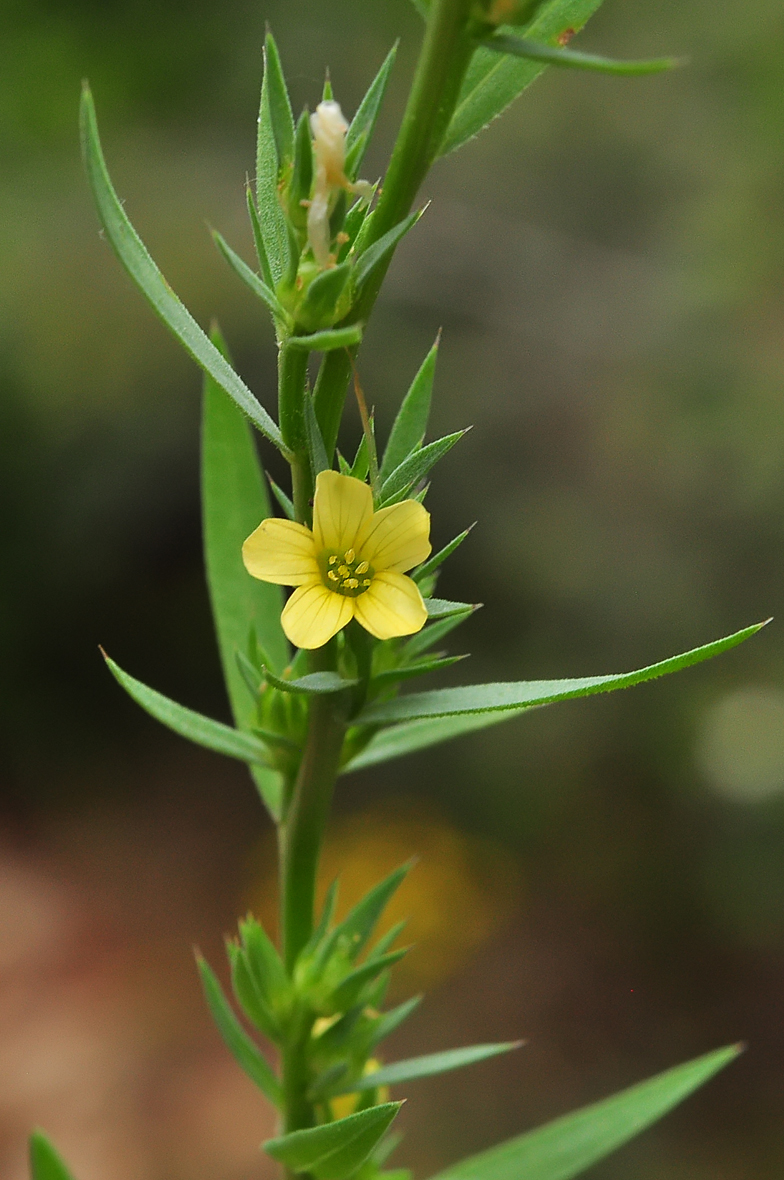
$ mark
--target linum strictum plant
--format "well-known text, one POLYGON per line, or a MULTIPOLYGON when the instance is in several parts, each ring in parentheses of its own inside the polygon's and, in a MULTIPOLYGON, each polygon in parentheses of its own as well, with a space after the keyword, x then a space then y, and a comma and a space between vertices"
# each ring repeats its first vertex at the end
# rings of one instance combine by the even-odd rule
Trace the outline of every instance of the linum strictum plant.
MULTIPOLYGON (((397 1140, 388 1134, 410 1082, 514 1049, 520 1042, 465 1047, 385 1064, 380 1045, 417 1005, 418 996, 388 1011, 383 1005, 391 968, 404 954, 398 926, 374 941, 375 925, 410 866, 404 865, 374 887, 341 921, 335 921, 336 881, 317 915, 314 900, 320 850, 336 778, 557 701, 631 686, 709 659, 755 634, 758 625, 632 673, 402 691, 410 680, 439 672, 461 658, 443 650, 445 639, 472 615, 475 605, 436 597, 440 566, 468 536, 467 529, 432 554, 426 498, 433 466, 461 439, 462 429, 425 443, 438 350, 434 343, 404 397, 381 453, 356 369, 363 333, 395 248, 421 217, 414 201, 431 164, 479 133, 548 66, 633 75, 670 69, 673 58, 620 63, 567 48, 601 0, 413 0, 424 21, 424 37, 399 133, 380 188, 359 177, 395 58, 393 46, 350 121, 328 83, 314 107, 295 122, 275 41, 266 36, 255 180, 246 197, 257 257, 250 265, 216 232, 217 248, 270 314, 278 345, 277 421, 234 370, 217 327, 207 336, 167 284, 133 228, 106 172, 90 90, 84 88, 81 121, 85 166, 106 238, 144 296, 204 372, 202 462, 205 564, 216 633, 234 726, 212 721, 148 688, 107 657, 108 670, 139 705, 183 737, 245 763, 278 830, 281 909, 279 947, 251 915, 228 944, 233 1004, 206 961, 198 959, 206 1000, 229 1050, 280 1114, 279 1135, 263 1146, 291 1174, 307 1173, 319 1180, 408 1176, 384 1165, 397 1140), (278 515, 270 507, 254 429, 289 462, 292 486, 286 491, 270 481, 278 515), (363 428, 352 459, 336 450, 346 392, 354 384, 363 428), (312 389, 308 377, 311 354, 322 356, 312 389), (276 1050, 274 1064, 255 1036, 276 1050)), ((560 1180, 575 1175, 654 1121, 737 1054, 735 1046, 717 1050, 448 1169, 438 1180, 560 1180)), ((41 1131, 30 1142, 34 1180, 64 1180, 70 1174, 41 1131)))

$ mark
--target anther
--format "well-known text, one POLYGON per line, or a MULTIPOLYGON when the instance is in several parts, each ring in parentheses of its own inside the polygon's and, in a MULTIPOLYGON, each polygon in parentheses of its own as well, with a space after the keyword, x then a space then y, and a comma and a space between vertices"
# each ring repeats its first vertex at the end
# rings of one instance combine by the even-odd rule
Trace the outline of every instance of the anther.
POLYGON ((356 568, 355 572, 360 575, 364 574, 368 571, 369 567, 369 563, 366 561, 362 561, 356 568))
POLYGON ((347 564, 353 563, 355 559, 355 552, 353 548, 350 548, 344 552, 344 559, 347 564))
POLYGON ((337 561, 338 560, 336 555, 331 555, 328 559, 328 563, 330 566, 334 565, 337 561))
POLYGON ((351 589, 355 589, 359 586, 359 580, 353 577, 350 577, 345 580, 344 584, 347 588, 351 589))
POLYGON ((338 572, 341 576, 345 578, 349 575, 351 571, 347 565, 340 565, 338 568, 338 572))
POLYGON ((327 575, 330 580, 334 582, 339 582, 339 577, 333 570, 327 571, 327 575))

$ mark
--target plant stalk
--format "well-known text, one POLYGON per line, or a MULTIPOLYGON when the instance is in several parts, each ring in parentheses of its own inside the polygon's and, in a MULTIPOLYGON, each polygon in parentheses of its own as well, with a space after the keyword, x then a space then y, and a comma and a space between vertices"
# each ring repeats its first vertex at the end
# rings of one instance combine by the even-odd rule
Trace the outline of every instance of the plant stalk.
POLYGON ((296 520, 309 525, 311 518, 311 502, 313 494, 313 482, 308 449, 304 410, 304 400, 307 395, 307 372, 308 352, 290 347, 284 342, 280 347, 278 361, 278 384, 279 422, 283 440, 291 451, 292 495, 296 520))

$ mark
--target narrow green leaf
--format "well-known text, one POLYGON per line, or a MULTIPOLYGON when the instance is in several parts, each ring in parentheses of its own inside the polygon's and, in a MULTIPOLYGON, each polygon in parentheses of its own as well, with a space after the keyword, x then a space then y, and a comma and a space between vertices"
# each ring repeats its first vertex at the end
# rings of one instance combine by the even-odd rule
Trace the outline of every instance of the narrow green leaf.
POLYGON ((347 174, 351 180, 356 180, 366 147, 373 132, 395 59, 399 42, 395 42, 362 100, 349 127, 346 137, 346 154, 347 174))
POLYGON ((264 68, 258 125, 256 168, 256 192, 258 217, 265 253, 269 263, 271 286, 275 287, 292 269, 291 245, 286 220, 279 201, 278 184, 281 164, 276 137, 276 121, 278 114, 278 84, 275 76, 279 73, 279 61, 272 39, 269 35, 264 50, 264 68))
POLYGON ((212 230, 212 237, 218 249, 231 267, 253 292, 256 296, 262 300, 275 319, 291 329, 291 320, 288 314, 278 300, 274 292, 241 258, 228 244, 218 231, 212 230))
POLYGON ((409 455, 384 481, 381 488, 381 504, 386 505, 393 503, 424 477, 439 460, 445 456, 467 431, 461 430, 430 443, 409 455))
POLYGON ((348 773, 400 757, 448 740, 510 720, 529 710, 525 708, 503 712, 482 713, 407 722, 384 729, 374 735, 368 744, 344 766, 341 773, 348 773))
POLYGON ((368 954, 368 961, 380 958, 385 955, 408 924, 408 918, 399 921, 390 928, 376 943, 368 954))
POLYGON ((353 462, 347 473, 352 477, 364 481, 368 476, 370 465, 370 459, 367 436, 364 431, 353 462))
POLYGON ((406 665, 382 671, 373 676, 372 681, 373 685, 381 685, 389 683, 393 683, 438 671, 443 670, 465 659, 468 655, 459 655, 439 658, 406 665))
POLYGON ((294 160, 288 192, 288 209, 290 221, 301 231, 305 230, 307 222, 307 212, 306 203, 310 197, 313 181, 313 167, 314 163, 309 112, 306 108, 302 113, 297 124, 295 140, 294 160))
POLYGON ((31 1176, 32 1180, 73 1180, 72 1174, 43 1131, 35 1130, 31 1135, 29 1141, 29 1155, 31 1176))
POLYGON ((377 923, 387 904, 416 862, 410 860, 397 868, 368 892, 352 909, 339 925, 335 927, 329 941, 329 952, 340 941, 349 949, 352 958, 356 959, 369 940, 377 923))
POLYGON ((403 650, 404 658, 409 661, 426 652, 453 630, 473 615, 476 609, 480 609, 481 603, 474 606, 470 606, 463 611, 429 624, 421 631, 412 636, 406 643, 403 650))
POLYGON ((472 613, 483 605, 457 602, 436 598, 428 598, 423 600, 427 608, 429 620, 437 620, 459 614, 472 613))
MULTIPOLYGON (((547 63, 500 55, 480 46, 473 56, 439 154, 444 156, 475 136, 506 109, 509 105, 546 67, 547 63)), ((560 35, 568 29, 578 32, 599 7, 603 0, 552 0, 540 8, 526 31, 529 37, 536 42, 556 46, 560 35)))
POLYGON ((100 144, 94 105, 89 88, 85 85, 82 94, 80 118, 83 155, 89 182, 106 235, 119 260, 152 307, 200 367, 212 377, 251 421, 287 458, 291 457, 275 422, 209 339, 174 293, 155 264, 130 222, 111 183, 100 144))
POLYGON ((433 1180, 535 1180, 569 1180, 612 1152, 660 1118, 736 1057, 740 1050, 739 1046, 730 1046, 669 1070, 604 1100, 583 1108, 463 1161, 438 1174, 433 1180))
POLYGON ((500 34, 481 40, 482 45, 497 53, 506 54, 563 68, 578 69, 612 75, 631 76, 642 76, 671 70, 685 64, 682 60, 672 57, 636 60, 618 60, 538 43, 532 40, 500 34))
POLYGON ((433 574, 448 557, 462 544, 474 527, 472 524, 437 553, 410 574, 414 581, 418 583, 433 574))
POLYGON ((430 0, 412 0, 413 5, 424 20, 427 20, 430 6, 430 0))
POLYGON ((369 1090, 382 1086, 389 1086, 439 1074, 476 1063, 520 1047, 524 1041, 469 1046, 414 1058, 384 1066, 375 1071, 364 1075, 346 1087, 332 1091, 333 1095, 369 1090))
POLYGON ((251 187, 249 182, 246 186, 246 200, 256 252, 262 277, 266 285, 271 288, 273 281, 262 233, 259 217, 251 187))
POLYGON ((296 517, 294 506, 292 501, 267 472, 267 478, 274 496, 287 518, 295 521, 296 517))
POLYGON ((273 674, 269 669, 265 668, 263 672, 266 680, 281 691, 291 693, 318 694, 316 695, 336 693, 356 686, 359 682, 355 679, 344 679, 336 672, 319 672, 311 673, 297 679, 289 680, 281 678, 273 674))
POLYGON ((242 1068, 271 1102, 279 1108, 282 1103, 282 1095, 279 1083, 271 1067, 261 1052, 242 1028, 232 1010, 218 980, 204 958, 197 954, 197 963, 206 1000, 217 1027, 225 1043, 242 1068))
POLYGON ((206 717, 178 704, 125 673, 114 661, 104 654, 104 660, 117 681, 146 712, 184 738, 219 753, 249 763, 267 764, 267 752, 263 743, 251 735, 206 717))
MULTIPOLYGON (((253 436, 242 413, 207 374, 204 383, 201 450, 201 481, 204 548, 208 589, 223 671, 235 723, 242 731, 251 729, 255 721, 255 700, 248 695, 237 659, 243 653, 251 628, 275 671, 282 670, 289 661, 289 647, 279 621, 284 601, 280 588, 251 577, 244 568, 241 551, 243 541, 271 511, 253 436)), ((279 773, 256 766, 254 777, 264 800, 274 817, 279 813, 282 785, 279 773)), ((211 338, 220 352, 225 353, 225 343, 216 327, 211 338)))
POLYGON ((323 330, 309 335, 297 335, 289 337, 287 341, 288 346, 306 351, 323 352, 352 347, 361 343, 363 332, 363 325, 358 323, 346 327, 323 330))
POLYGON ((321 1180, 343 1180, 354 1173, 367 1159, 394 1119, 402 1103, 381 1104, 327 1124, 291 1133, 264 1143, 264 1150, 271 1156, 295 1172, 312 1172, 321 1180))
POLYGON ((414 212, 388 231, 371 246, 360 254, 356 261, 354 268, 354 281, 357 292, 376 270, 386 263, 400 241, 418 221, 425 211, 424 208, 414 212))
POLYGON ((295 127, 292 109, 283 72, 278 49, 272 33, 268 31, 265 38, 265 72, 268 79, 270 115, 277 153, 279 174, 294 157, 295 127))
POLYGON ((239 924, 240 934, 246 951, 248 964, 257 986, 265 1000, 275 1012, 287 1007, 290 1001, 291 989, 289 978, 280 955, 261 924, 255 919, 250 917, 239 924))
POLYGON ((440 336, 440 332, 416 375, 396 417, 386 448, 380 470, 382 482, 421 444, 427 429, 440 336))
POLYGON ((436 690, 407 696, 369 706, 356 720, 361 724, 386 724, 429 717, 442 717, 546 705, 559 701, 627 688, 691 666, 727 651, 759 631, 763 623, 744 629, 730 636, 633 672, 565 680, 497 683, 436 690))
POLYGON ((311 396, 306 391, 304 399, 304 418, 310 463, 314 481, 319 473, 330 469, 331 465, 328 458, 318 422, 315 413, 311 396))
POLYGON ((331 994, 331 1002, 337 1010, 344 1011, 357 1002, 368 984, 372 982, 380 975, 404 957, 411 947, 404 947, 367 961, 344 978, 331 994))
POLYGON ((403 1023, 421 1003, 423 997, 419 995, 411 998, 383 1015, 378 1019, 373 1032, 370 1048, 374 1047, 380 1043, 403 1023))
POLYGON ((276 1044, 282 1042, 282 1032, 274 1013, 270 1009, 254 980, 245 954, 234 942, 228 942, 227 948, 231 964, 232 986, 236 998, 249 1022, 276 1044))

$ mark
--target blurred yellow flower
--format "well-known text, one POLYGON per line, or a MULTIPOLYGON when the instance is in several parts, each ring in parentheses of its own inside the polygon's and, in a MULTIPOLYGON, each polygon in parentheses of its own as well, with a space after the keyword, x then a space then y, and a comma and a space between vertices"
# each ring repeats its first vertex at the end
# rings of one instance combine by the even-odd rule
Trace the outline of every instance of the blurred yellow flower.
POLYGON ((296 587, 280 618, 287 637, 297 647, 311 649, 321 647, 354 618, 378 640, 416 633, 424 626, 428 613, 416 583, 404 573, 426 559, 431 550, 429 538, 430 516, 421 504, 411 499, 374 512, 371 489, 360 480, 328 470, 317 475, 312 531, 302 524, 278 518, 265 519, 243 544, 243 560, 249 573, 260 580, 296 587))

